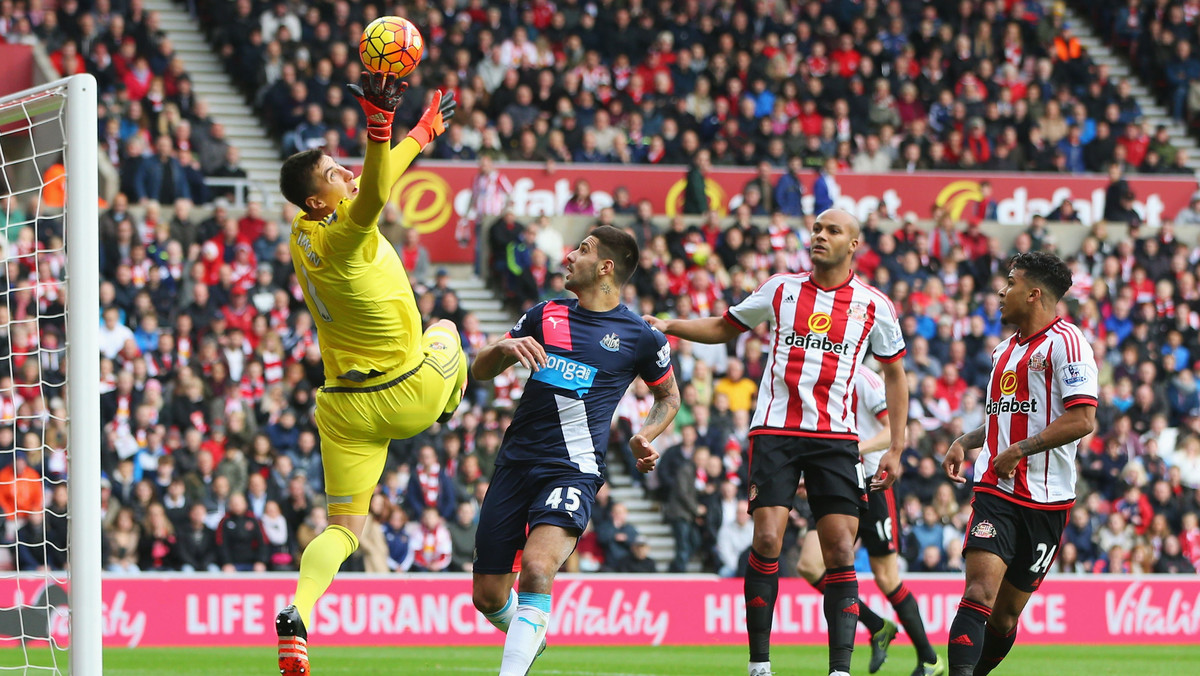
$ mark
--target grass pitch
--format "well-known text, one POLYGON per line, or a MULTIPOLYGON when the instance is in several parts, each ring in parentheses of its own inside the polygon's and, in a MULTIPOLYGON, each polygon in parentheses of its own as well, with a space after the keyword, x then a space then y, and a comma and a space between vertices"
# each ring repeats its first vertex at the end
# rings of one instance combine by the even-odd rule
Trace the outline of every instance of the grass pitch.
MULTIPOLYGON (((746 673, 746 650, 743 646, 647 647, 552 647, 537 661, 531 674, 553 676, 739 676, 746 673)), ((1198 673, 1200 646, 1023 646, 1019 642, 996 676, 1048 675, 1053 676, 1184 676, 1198 673)), ((481 675, 498 673, 502 649, 499 643, 493 648, 325 648, 313 646, 311 652, 314 676, 355 675, 481 675)), ((277 675, 273 649, 215 647, 199 649, 109 649, 105 651, 105 676, 218 675, 277 675)), ((779 676, 820 675, 827 673, 826 650, 821 646, 781 646, 772 649, 772 665, 779 676)), ((915 665, 915 656, 908 645, 894 645, 880 675, 908 676, 915 665)), ((0 650, 0 673, 24 667, 26 662, 23 650, 0 650)), ((854 654, 853 674, 866 674, 867 649, 859 645, 854 654)), ((51 664, 48 650, 30 651, 31 663, 39 666, 51 664)), ((29 669, 23 672, 32 674, 55 673, 49 670, 29 669)), ((60 653, 57 662, 65 675, 66 665, 60 653)))

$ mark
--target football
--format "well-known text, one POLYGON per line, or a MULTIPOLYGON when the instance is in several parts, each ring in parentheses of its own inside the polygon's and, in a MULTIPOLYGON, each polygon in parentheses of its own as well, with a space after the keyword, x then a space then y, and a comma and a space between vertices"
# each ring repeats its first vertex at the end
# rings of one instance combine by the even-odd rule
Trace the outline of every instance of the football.
POLYGON ((423 38, 414 24, 405 18, 393 16, 384 16, 374 20, 364 29, 359 46, 360 58, 365 68, 372 72, 393 73, 401 77, 408 75, 416 68, 422 57, 424 46, 423 38))

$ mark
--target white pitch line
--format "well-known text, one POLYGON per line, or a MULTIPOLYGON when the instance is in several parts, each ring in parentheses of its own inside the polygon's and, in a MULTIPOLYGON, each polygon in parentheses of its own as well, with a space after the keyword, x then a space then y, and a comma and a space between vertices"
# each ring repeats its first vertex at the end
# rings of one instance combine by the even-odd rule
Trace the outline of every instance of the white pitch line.
MULTIPOLYGON (((641 673, 609 672, 547 670, 537 669, 536 674, 543 674, 569 676, 652 676, 650 675, 641 673)), ((438 667, 437 671, 468 673, 492 673, 495 669, 472 667, 438 667)))

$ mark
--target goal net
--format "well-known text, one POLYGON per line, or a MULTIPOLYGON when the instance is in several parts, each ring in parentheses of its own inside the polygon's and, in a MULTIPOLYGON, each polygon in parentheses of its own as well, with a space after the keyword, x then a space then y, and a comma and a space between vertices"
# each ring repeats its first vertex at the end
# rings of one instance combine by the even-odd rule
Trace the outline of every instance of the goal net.
POLYGON ((5 266, 0 270, 0 491, 0 673, 101 674, 99 374, 98 348, 97 115, 96 81, 89 75, 80 75, 0 98, 0 258, 5 266))

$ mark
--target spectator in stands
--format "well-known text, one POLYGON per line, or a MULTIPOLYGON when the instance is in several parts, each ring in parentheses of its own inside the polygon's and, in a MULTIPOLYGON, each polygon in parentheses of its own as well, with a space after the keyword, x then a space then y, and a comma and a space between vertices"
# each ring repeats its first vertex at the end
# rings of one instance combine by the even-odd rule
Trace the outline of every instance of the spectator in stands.
POLYGON ((123 507, 118 513, 114 523, 107 533, 107 554, 106 569, 111 572, 128 573, 138 572, 138 566, 140 530, 134 519, 132 510, 123 507))
POLYGON ((422 514, 428 509, 433 509, 445 519, 453 516, 457 502, 453 481, 439 462, 436 449, 432 445, 426 444, 419 447, 416 468, 410 480, 407 493, 407 508, 411 513, 422 514))
POLYGON ((471 572, 473 566, 475 537, 477 529, 476 511, 474 505, 469 501, 463 501, 458 504, 455 515, 455 519, 447 526, 450 536, 452 545, 450 569, 456 571, 471 572))
POLYGON ((618 562, 614 568, 617 573, 649 574, 657 572, 657 567, 654 561, 649 558, 650 548, 650 543, 648 539, 638 535, 632 543, 630 555, 618 562))
POLYGON ((611 569, 618 569, 624 561, 631 556, 633 544, 639 537, 638 531, 628 520, 628 509, 624 503, 615 502, 611 505, 609 518, 598 525, 596 529, 596 536, 603 553, 604 564, 611 569))
POLYGON ((217 554, 217 561, 224 572, 248 571, 265 572, 268 559, 269 547, 260 523, 248 510, 247 500, 238 492, 229 496, 225 514, 215 531, 217 554))
POLYGON ((414 547, 413 569, 423 572, 437 572, 447 569, 450 565, 453 548, 450 534, 437 510, 433 508, 427 508, 422 512, 420 522, 411 534, 410 545, 414 547))
POLYGON ((738 500, 734 518, 732 522, 726 522, 721 525, 717 535, 717 553, 720 564, 719 574, 723 577, 739 576, 743 574, 744 568, 743 559, 753 540, 753 524, 750 518, 747 500, 738 500))
POLYGON ((133 178, 134 182, 132 199, 141 202, 153 200, 163 204, 171 204, 178 198, 191 198, 191 192, 183 166, 175 156, 170 138, 164 135, 159 137, 154 143, 155 155, 139 164, 137 172, 133 178))

